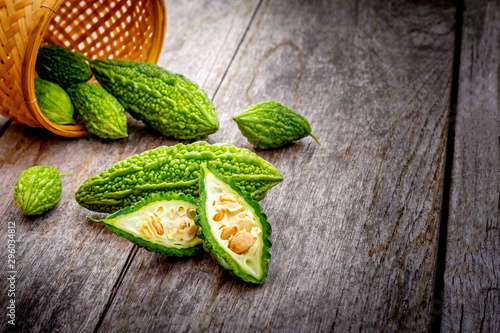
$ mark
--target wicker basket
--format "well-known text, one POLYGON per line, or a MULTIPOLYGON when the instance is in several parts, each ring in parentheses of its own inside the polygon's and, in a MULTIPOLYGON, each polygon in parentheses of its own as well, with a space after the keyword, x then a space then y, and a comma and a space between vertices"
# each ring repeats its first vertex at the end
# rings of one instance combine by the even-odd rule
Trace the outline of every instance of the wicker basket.
POLYGON ((163 0, 90 0, 73 1, 51 0, 0 0, 0 113, 9 118, 32 127, 44 127, 56 134, 69 137, 78 137, 87 134, 83 125, 56 125, 43 116, 37 103, 34 89, 35 65, 38 50, 41 44, 54 43, 82 53, 92 59, 98 57, 144 61, 156 63, 161 52, 166 26, 166 8, 163 0))

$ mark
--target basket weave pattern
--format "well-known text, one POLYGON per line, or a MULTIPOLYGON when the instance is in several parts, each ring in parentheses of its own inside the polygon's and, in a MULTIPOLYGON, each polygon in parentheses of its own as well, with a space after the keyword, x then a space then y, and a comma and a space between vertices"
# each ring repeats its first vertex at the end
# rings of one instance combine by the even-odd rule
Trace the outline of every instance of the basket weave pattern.
POLYGON ((39 46, 43 44, 57 44, 82 53, 91 58, 109 58, 156 62, 160 54, 166 27, 166 11, 163 0, 95 0, 89 1, 37 0, 0 0, 0 113, 9 118, 32 127, 44 127, 55 133, 65 136, 80 136, 86 134, 82 125, 55 125, 44 117, 39 108, 34 91, 33 79, 35 75, 34 67, 39 46))
POLYGON ((70 2, 62 3, 58 10, 57 14, 52 20, 45 38, 48 42, 61 45, 80 52, 91 58, 109 58, 145 61, 157 59, 148 59, 149 51, 152 47, 153 27, 141 23, 145 21, 154 20, 155 4, 150 1, 118 1, 94 2, 90 1, 70 2))

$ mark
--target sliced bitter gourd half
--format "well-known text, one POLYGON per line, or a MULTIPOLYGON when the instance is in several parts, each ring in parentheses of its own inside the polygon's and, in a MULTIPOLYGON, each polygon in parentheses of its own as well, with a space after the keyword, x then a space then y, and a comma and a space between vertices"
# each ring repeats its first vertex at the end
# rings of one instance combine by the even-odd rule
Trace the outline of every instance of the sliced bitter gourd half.
POLYGON ((232 180, 228 180, 219 175, 214 169, 203 164, 201 169, 200 182, 200 197, 198 201, 197 215, 195 221, 200 227, 198 235, 204 239, 204 249, 225 269, 247 282, 262 283, 267 277, 267 271, 268 261, 271 256, 269 252, 271 245, 271 227, 259 204, 253 200, 248 192, 243 192, 232 180))
POLYGON ((156 193, 144 198, 132 206, 120 210, 102 220, 95 220, 89 217, 93 222, 103 222, 109 230, 151 251, 159 252, 165 255, 190 256, 201 250, 203 241, 197 236, 198 227, 194 221, 196 213, 196 199, 189 195, 179 194, 171 192, 168 193, 156 193))

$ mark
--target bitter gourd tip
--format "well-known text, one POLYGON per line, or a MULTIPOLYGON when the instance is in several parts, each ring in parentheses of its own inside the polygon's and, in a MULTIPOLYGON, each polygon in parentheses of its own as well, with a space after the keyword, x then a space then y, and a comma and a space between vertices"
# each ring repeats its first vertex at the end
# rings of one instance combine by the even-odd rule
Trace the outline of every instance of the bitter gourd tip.
POLYGON ((68 173, 66 174, 61 174, 60 177, 69 176, 73 177, 73 175, 68 173))
POLYGON ((315 136, 311 133, 309 133, 309 137, 310 135, 318 144, 319 145, 321 146, 321 143, 319 141, 316 137, 317 136, 315 136))
POLYGON ((90 58, 83 54, 80 55, 90 64, 92 60, 90 58))
POLYGON ((100 220, 94 219, 89 216, 86 216, 87 218, 93 222, 97 223, 101 223, 104 222, 104 219, 100 220))

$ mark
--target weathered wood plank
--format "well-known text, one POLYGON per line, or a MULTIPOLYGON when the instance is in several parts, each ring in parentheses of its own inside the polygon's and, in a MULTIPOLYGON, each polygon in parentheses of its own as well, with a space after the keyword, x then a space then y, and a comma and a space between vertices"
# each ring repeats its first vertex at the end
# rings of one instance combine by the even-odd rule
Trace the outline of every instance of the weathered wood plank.
POLYGON ((216 1, 200 0, 180 5, 174 2, 167 3, 168 17, 167 37, 168 43, 163 50, 158 64, 167 64, 170 71, 189 74, 189 78, 203 87, 209 96, 213 96, 220 84, 222 78, 235 52, 259 1, 255 0, 243 1, 244 0, 216 1))
POLYGON ((179 260, 139 250, 101 327, 102 331, 288 331, 321 331, 398 330, 423 331, 430 326, 437 240, 452 72, 455 6, 433 1, 393 5, 383 1, 336 2, 275 0, 263 2, 215 99, 221 120, 220 129, 209 141, 228 142, 253 149, 241 135, 231 117, 251 103, 270 98, 284 103, 310 119, 313 131, 324 144, 320 147, 310 138, 281 149, 256 152, 277 166, 286 180, 269 192, 262 205, 273 227, 273 245, 268 280, 261 286, 246 285, 224 273, 208 256, 179 260))
POLYGON ((465 7, 460 65, 459 88, 455 134, 454 157, 452 173, 448 227, 443 315, 441 325, 442 331, 487 332, 499 331, 500 325, 500 117, 500 2, 466 1, 465 7))
POLYGON ((0 115, 0 136, 4 133, 6 129, 9 125, 9 119, 6 117, 2 115, 0 115))
MULTIPOLYGON (((75 203, 74 194, 79 185, 90 176, 133 154, 162 145, 172 145, 179 141, 166 139, 142 124, 129 118, 129 138, 117 141, 101 140, 94 137, 75 139, 59 138, 42 129, 32 129, 13 123, 0 139, 0 171, 2 178, 0 185, 0 210, 2 214, 0 226, 0 244, 7 244, 7 221, 15 221, 17 230, 17 259, 16 330, 27 331, 93 331, 133 247, 131 243, 88 221, 85 216, 90 213, 75 203), (63 173, 73 173, 74 177, 64 177, 62 199, 55 209, 40 217, 28 219, 20 213, 13 200, 13 188, 20 171, 29 167, 44 164, 54 165, 63 173)), ((200 83, 202 87, 209 86, 209 94, 213 94, 241 40, 257 5, 257 1, 221 3, 214 5, 208 1, 192 1, 188 3, 178 3, 168 7, 169 21, 168 31, 160 64, 172 70, 180 72, 200 83), (190 53, 189 63, 183 58, 190 53)), ((7 268, 3 265, 0 286, 2 290, 7 290, 7 268)), ((7 304, 7 292, 1 292, 1 305, 7 304)), ((7 326, 7 322, 3 319, 0 325, 2 332, 7 326)))

